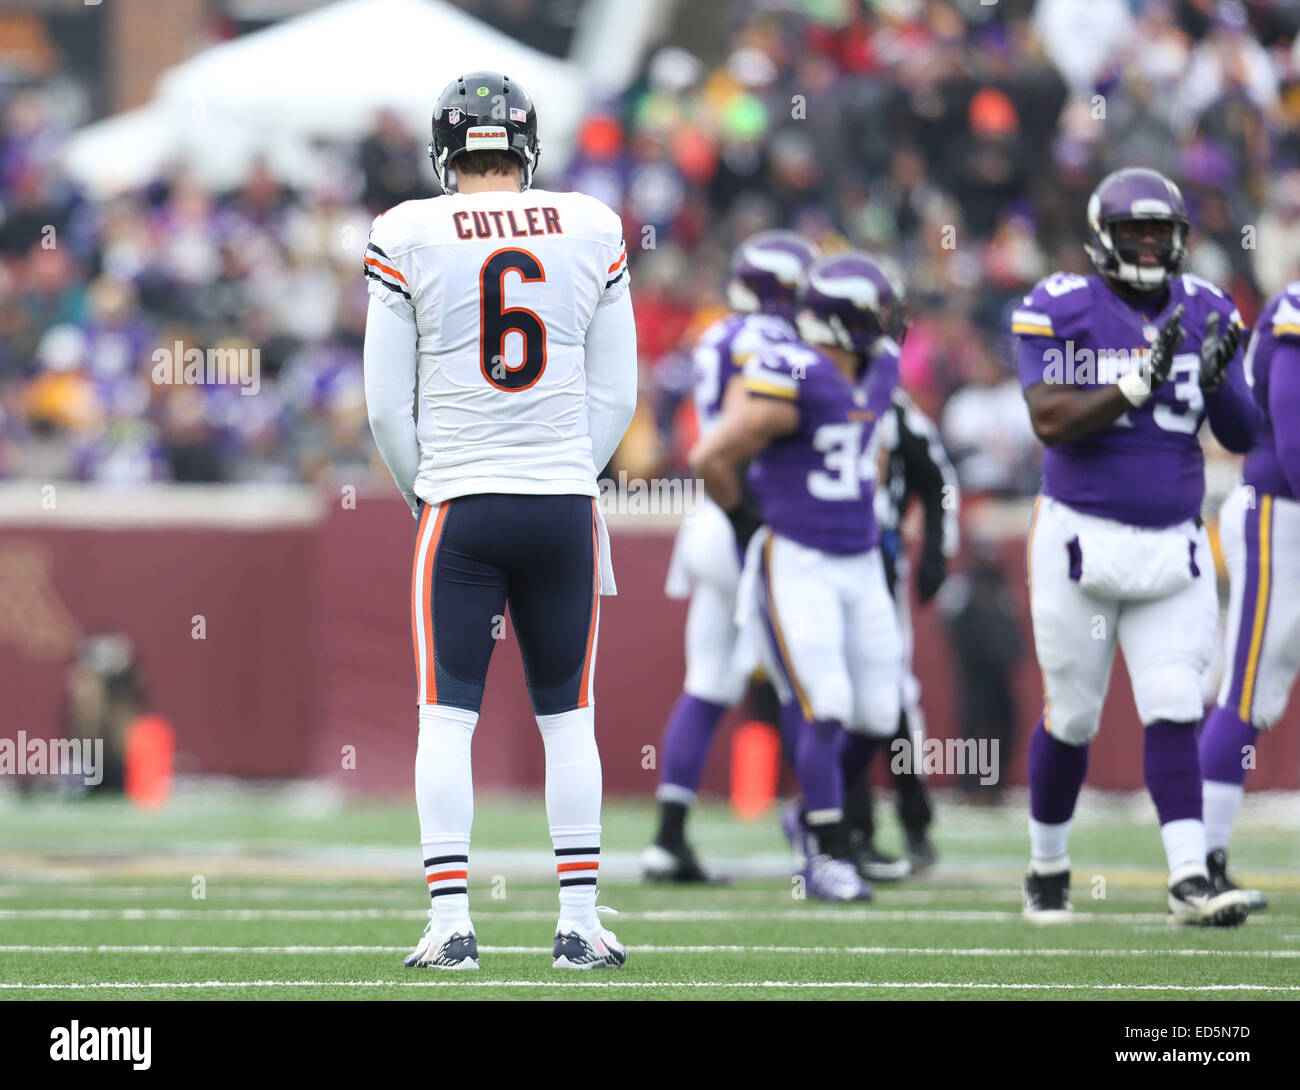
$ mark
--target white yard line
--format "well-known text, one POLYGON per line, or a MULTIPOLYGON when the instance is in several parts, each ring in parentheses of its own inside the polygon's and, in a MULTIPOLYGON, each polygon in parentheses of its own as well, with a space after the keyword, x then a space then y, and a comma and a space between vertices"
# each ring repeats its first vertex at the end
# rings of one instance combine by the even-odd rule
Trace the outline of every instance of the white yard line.
POLYGON ((459 973, 456 979, 422 980, 289 980, 146 982, 97 982, 42 984, 22 983, 0 983, 0 990, 44 991, 49 990, 161 990, 234 989, 302 987, 333 988, 505 988, 580 989, 587 988, 640 990, 663 989, 845 989, 866 990, 955 989, 964 990, 1051 991, 1250 992, 1300 992, 1300 985, 1212 984, 1192 985, 1121 984, 985 983, 968 982, 768 981, 737 982, 731 981, 622 981, 494 980, 466 979, 459 973))
MULTIPOLYGON (((916 955, 970 957, 1012 957, 1027 958, 1050 957, 1159 957, 1163 956, 1219 958, 1300 959, 1300 949, 1240 950, 1177 949, 1011 948, 927 948, 868 946, 714 945, 650 945, 632 944, 631 949, 637 954, 716 953, 758 953, 832 955, 916 955)), ((0 954, 37 953, 77 954, 254 954, 258 955, 373 954, 407 953, 410 946, 364 945, 261 945, 239 946, 203 945, 90 945, 15 944, 0 946, 0 954)), ((479 948, 481 953, 539 955, 551 953, 550 946, 498 946, 486 945, 479 948)))
MULTIPOLYGON (((172 908, 25 908, 21 909, 0 909, 0 919, 152 921, 157 920, 260 921, 283 920, 314 921, 389 920, 426 921, 427 911, 412 909, 272 909, 172 908)), ((805 907, 771 911, 745 910, 676 909, 621 912, 623 920, 664 923, 721 921, 780 920, 855 923, 873 922, 1024 923, 1021 911, 848 908, 809 905, 805 907)), ((1165 913, 1099 913, 1075 912, 1075 923, 1165 924, 1169 920, 1165 913)), ((555 920, 555 910, 484 908, 477 913, 481 919, 555 920)), ((1292 925, 1300 921, 1300 916, 1269 912, 1252 918, 1252 926, 1292 925)))

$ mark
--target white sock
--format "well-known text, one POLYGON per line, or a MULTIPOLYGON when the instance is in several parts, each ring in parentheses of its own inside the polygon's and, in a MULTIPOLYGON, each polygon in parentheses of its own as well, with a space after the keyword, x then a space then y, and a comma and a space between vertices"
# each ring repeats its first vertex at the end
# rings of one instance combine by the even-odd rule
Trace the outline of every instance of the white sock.
POLYGON ((594 707, 590 706, 558 714, 536 717, 544 742, 546 761, 546 806, 560 884, 560 925, 590 930, 600 926, 596 908, 601 825, 602 773, 594 732, 594 707))
POLYGON ((1201 820, 1188 818, 1171 821, 1160 826, 1171 876, 1178 875, 1179 879, 1198 873, 1206 876, 1206 843, 1205 826, 1201 820))
POLYGON ((478 713, 440 705, 422 705, 419 710, 419 733, 415 766, 415 787, 426 876, 436 927, 441 931, 466 924, 470 919, 467 886, 467 863, 473 814, 471 743, 478 713))
POLYGON ((1069 869, 1068 841, 1072 818, 1058 824, 1041 823, 1031 817, 1029 821, 1029 834, 1031 849, 1030 872, 1037 874, 1056 874, 1069 869))
POLYGON ((1202 783, 1203 807, 1206 845, 1207 853, 1227 848, 1233 824, 1244 793, 1244 785, 1207 780, 1202 783))

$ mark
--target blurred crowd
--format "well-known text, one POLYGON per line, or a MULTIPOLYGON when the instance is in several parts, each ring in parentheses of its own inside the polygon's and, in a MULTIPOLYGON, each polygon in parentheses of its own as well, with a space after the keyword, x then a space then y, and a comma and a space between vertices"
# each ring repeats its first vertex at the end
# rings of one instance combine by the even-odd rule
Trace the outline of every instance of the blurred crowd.
MULTIPOLYGON (((639 78, 616 100, 591 104, 570 163, 541 183, 591 192, 623 214, 631 257, 643 379, 642 407, 617 460, 631 475, 682 474, 693 434, 689 352, 694 337, 721 312, 727 257, 744 236, 770 226, 795 227, 827 249, 862 247, 891 260, 907 286, 911 326, 903 351, 903 383, 940 424, 968 491, 1019 496, 1037 488, 1037 450, 1015 376, 1005 317, 1032 283, 1053 270, 1091 271, 1081 246, 1087 195, 1105 173, 1122 165, 1153 165, 1180 182, 1193 216, 1189 269, 1228 288, 1249 321, 1267 296, 1296 275, 1300 223, 1300 2, 1255 0, 736 0, 725 46, 711 62, 675 44, 651 50, 639 78)), ((367 295, 358 262, 372 216, 397 202, 436 192, 421 134, 384 115, 358 146, 340 149, 313 188, 292 190, 258 167, 232 192, 210 192, 179 171, 112 201, 87 200, 60 170, 59 148, 85 115, 71 70, 34 82, 0 72, 0 476, 113 482, 385 479, 367 428, 360 369, 367 295), (250 398, 234 387, 154 383, 154 352, 176 344, 259 351, 260 391, 250 398)))

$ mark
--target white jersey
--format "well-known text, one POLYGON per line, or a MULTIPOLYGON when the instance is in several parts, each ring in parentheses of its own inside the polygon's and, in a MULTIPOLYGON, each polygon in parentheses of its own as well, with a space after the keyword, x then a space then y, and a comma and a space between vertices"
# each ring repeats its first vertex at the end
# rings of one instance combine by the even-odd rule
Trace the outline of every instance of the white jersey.
POLYGON ((478 492, 598 495, 586 404, 585 337, 598 307, 613 303, 629 290, 625 248, 619 216, 587 194, 530 190, 447 195, 402 203, 375 219, 364 261, 369 292, 417 329, 417 434, 420 456, 414 494, 429 503, 478 492))

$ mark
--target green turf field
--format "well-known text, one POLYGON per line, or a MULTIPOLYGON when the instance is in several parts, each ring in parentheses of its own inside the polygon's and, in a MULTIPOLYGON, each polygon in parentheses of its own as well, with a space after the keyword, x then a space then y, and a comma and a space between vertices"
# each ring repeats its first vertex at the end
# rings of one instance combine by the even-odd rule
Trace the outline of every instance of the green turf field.
MULTIPOLYGON (((475 974, 403 969, 401 959, 420 937, 426 910, 413 803, 352 801, 312 787, 266 791, 210 785, 184 788, 167 811, 144 815, 119 802, 0 796, 0 998, 618 998, 623 999, 1300 998, 1300 801, 1294 795, 1249 796, 1234 842, 1234 870, 1269 894, 1272 906, 1235 931, 1173 929, 1164 922, 1163 857, 1150 805, 1143 797, 1085 794, 1073 837, 1075 924, 1033 929, 1020 920, 1019 885, 1025 850, 1023 799, 995 812, 940 799, 935 839, 943 859, 924 879, 877 887, 877 901, 867 906, 829 906, 796 898, 774 812, 757 822, 739 822, 720 805, 701 807, 691 822, 702 856, 731 866, 737 880, 723 888, 646 887, 637 879, 636 858, 652 827, 649 803, 613 802, 606 809, 601 900, 622 914, 607 921, 630 949, 622 972, 585 975, 552 971, 549 954, 557 902, 540 799, 479 799, 471 864, 471 896, 483 967, 475 974)), ((889 848, 894 821, 881 807, 882 844, 889 848)))

